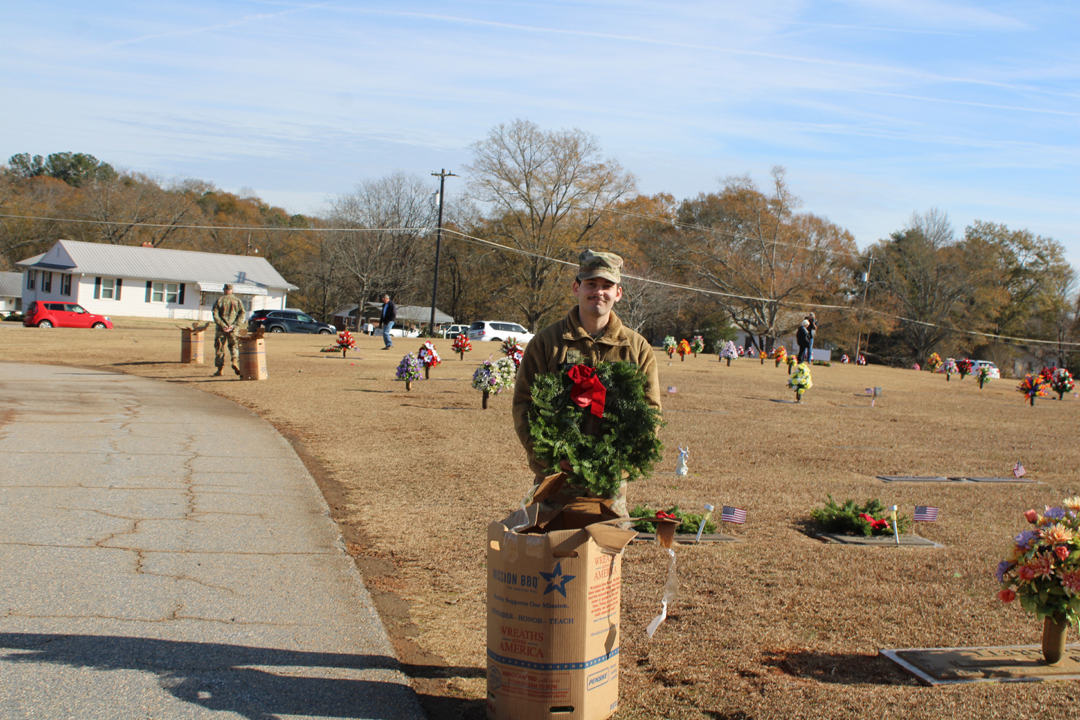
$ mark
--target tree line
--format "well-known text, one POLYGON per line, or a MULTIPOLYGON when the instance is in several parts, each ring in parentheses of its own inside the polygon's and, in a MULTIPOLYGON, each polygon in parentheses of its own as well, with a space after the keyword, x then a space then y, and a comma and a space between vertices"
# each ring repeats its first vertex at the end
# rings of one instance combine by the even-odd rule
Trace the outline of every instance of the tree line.
MULTIPOLYGON (((992 222, 977 221, 959 233, 937 208, 914 214, 906 226, 860 251, 849 230, 805 210, 787 185, 783 168, 775 167, 765 187, 746 176, 727 177, 716 190, 678 201, 669 194, 640 195, 633 174, 603 154, 596 137, 579 130, 545 130, 523 119, 497 126, 471 147, 472 157, 444 205, 437 306, 457 320, 498 319, 520 322, 533 331, 562 316, 572 304, 569 291, 579 252, 586 247, 615 251, 626 259, 625 297, 617 310, 625 323, 653 339, 702 333, 711 344, 743 332, 764 350, 793 333, 809 309, 819 317, 820 340, 852 355, 857 349, 873 361, 894 364, 921 362, 932 352, 954 356, 981 355, 1001 361, 1020 348, 1046 360, 1067 363, 1069 346, 1080 338, 1080 308, 1075 275, 1057 241, 992 222), (1011 338, 1037 339, 1054 344, 1021 343, 1011 338)), ((431 304, 439 199, 430 180, 400 172, 359 183, 354 191, 335 198, 322 216, 291 215, 252 196, 227 193, 200 179, 169 180, 116 169, 86 153, 58 153, 47 156, 14 155, 0 173, 0 270, 12 270, 16 261, 44 251, 60 238, 262 256, 299 289, 289 302, 325 320, 342 305, 368 303, 387 291, 401 304, 431 304)))

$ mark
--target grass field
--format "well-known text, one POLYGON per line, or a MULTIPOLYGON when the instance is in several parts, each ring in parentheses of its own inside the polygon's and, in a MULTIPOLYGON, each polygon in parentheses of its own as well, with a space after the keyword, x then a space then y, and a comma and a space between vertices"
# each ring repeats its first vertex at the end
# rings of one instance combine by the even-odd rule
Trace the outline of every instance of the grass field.
MULTIPOLYGON (((649 642, 643 629, 660 608, 667 557, 655 544, 631 544, 624 561, 620 718, 1063 718, 1077 712, 1080 684, 1073 682, 924 688, 877 653, 884 648, 1038 644, 1041 628, 1017 606, 998 602, 993 570, 1025 523, 1021 513, 1080 493, 1080 400, 1039 398, 1030 408, 1010 380, 993 381, 981 391, 974 380, 872 366, 814 367, 812 388, 796 406, 784 367, 741 358, 727 367, 714 356, 669 360, 658 351, 661 385, 678 389, 664 400, 666 458, 653 478, 630 485, 629 503, 699 510, 704 503, 736 505, 749 511, 747 524, 722 528, 745 542, 677 548, 681 589, 667 621, 649 642), (863 548, 823 544, 811 534, 810 513, 829 493, 837 500, 878 498, 910 516, 918 503, 941 508, 940 520, 915 529, 944 548, 863 548), (1005 476, 1019 459, 1039 485, 885 484, 876 475, 1005 476), (677 444, 690 448, 688 477, 674 476, 677 444), (863 389, 875 386, 885 392, 872 409, 863 389)), ((347 358, 318 352, 329 337, 284 335, 267 337, 268 381, 252 382, 212 377, 212 348, 205 366, 180 365, 180 333, 171 323, 119 319, 114 331, 38 330, 0 322, 0 359, 102 367, 188 385, 232 399, 262 415, 298 443, 318 479, 431 718, 482 718, 485 686, 485 527, 510 513, 531 486, 531 476, 511 425, 509 395, 495 396, 485 412, 468 378, 498 345, 479 342, 463 362, 450 352, 450 341, 435 341, 444 362, 409 392, 392 375, 404 352, 418 349, 421 340, 397 338, 394 350, 382 351, 380 338, 357 337, 358 350, 347 358)))

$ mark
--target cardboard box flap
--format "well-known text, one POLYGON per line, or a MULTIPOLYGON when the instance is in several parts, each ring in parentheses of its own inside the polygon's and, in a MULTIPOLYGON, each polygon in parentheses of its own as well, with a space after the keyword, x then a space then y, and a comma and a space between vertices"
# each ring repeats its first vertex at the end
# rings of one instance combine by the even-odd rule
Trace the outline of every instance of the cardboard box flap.
POLYGON ((616 554, 620 553, 630 541, 634 539, 638 533, 633 530, 626 530, 617 526, 626 522, 626 518, 624 518, 591 524, 583 528, 591 538, 605 553, 616 554))

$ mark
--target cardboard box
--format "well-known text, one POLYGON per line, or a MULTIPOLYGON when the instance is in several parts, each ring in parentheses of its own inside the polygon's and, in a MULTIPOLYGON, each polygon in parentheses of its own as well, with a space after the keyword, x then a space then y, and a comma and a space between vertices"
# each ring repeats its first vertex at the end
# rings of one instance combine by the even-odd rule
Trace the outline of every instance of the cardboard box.
POLYGON ((239 356, 239 361, 242 380, 265 380, 268 376, 266 363, 265 340, 260 337, 249 336, 240 338, 241 346, 239 356))
POLYGON ((203 364, 204 360, 204 330, 182 329, 181 363, 190 364, 203 364))
POLYGON ((531 505, 528 512, 519 511, 505 521, 492 523, 488 529, 487 576, 487 716, 493 720, 599 720, 610 717, 618 708, 619 629, 621 590, 621 552, 637 533, 614 526, 622 520, 595 522, 582 528, 552 530, 542 534, 527 534, 526 529, 537 530, 538 505, 531 505))

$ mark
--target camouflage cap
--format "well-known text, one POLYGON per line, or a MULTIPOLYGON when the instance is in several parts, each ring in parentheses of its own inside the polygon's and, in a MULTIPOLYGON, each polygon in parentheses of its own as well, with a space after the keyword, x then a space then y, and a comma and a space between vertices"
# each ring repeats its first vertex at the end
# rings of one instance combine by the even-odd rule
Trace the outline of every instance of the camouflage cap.
POLYGON ((232 284, 224 284, 223 286, 223 290, 233 290, 234 288, 232 284))
POLYGON ((607 279, 615 283, 621 283, 621 268, 623 264, 622 258, 616 254, 603 252, 594 252, 586 248, 579 257, 579 272, 576 280, 581 281, 599 277, 607 279))

